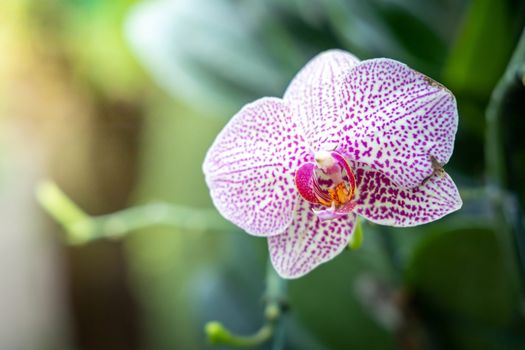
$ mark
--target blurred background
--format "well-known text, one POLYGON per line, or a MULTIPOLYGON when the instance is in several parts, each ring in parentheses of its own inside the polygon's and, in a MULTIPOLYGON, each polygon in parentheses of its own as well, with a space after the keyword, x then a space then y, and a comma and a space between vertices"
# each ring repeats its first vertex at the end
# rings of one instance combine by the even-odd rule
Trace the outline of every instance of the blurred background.
POLYGON ((208 147, 229 118, 246 103, 262 96, 281 96, 292 77, 312 56, 328 48, 346 49, 362 59, 385 56, 399 60, 445 84, 457 97, 461 119, 454 154, 447 168, 463 194, 464 208, 440 221, 417 228, 394 229, 364 224, 364 245, 359 251, 348 251, 303 278, 289 282, 290 311, 285 318, 285 349, 525 349, 523 242, 523 205, 525 193, 524 89, 518 78, 525 76, 525 49, 520 54, 522 76, 510 76, 515 86, 505 95, 503 118, 497 122, 502 152, 493 154, 485 112, 493 90, 507 68, 525 23, 525 2, 516 0, 313 0, 144 0, 4 0, 0 1, 0 271, 0 350, 66 349, 210 349, 202 328, 208 320, 217 320, 240 334, 253 333, 263 322, 267 241, 249 236, 226 224, 157 225, 136 230, 119 239, 101 239, 75 245, 67 245, 64 228, 47 214, 34 198, 38 181, 50 178, 86 212, 97 216, 159 200, 193 210, 213 209, 200 167, 208 147), (490 180, 495 167, 502 174, 494 187, 490 180), (507 195, 498 201, 500 189, 507 195))

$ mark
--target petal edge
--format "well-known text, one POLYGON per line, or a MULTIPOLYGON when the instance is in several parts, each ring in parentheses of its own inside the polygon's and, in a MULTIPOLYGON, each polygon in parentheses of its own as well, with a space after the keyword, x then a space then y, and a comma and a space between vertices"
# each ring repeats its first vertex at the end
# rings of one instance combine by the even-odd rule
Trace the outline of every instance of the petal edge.
POLYGON ((203 165, 203 169, 213 202, 223 216, 252 235, 265 236, 280 234, 291 224, 293 208, 298 198, 294 183, 294 170, 302 161, 307 147, 302 138, 297 132, 297 127, 291 118, 291 112, 281 99, 273 98, 262 98, 244 107, 233 117, 219 134, 207 153, 203 165))
POLYGON ((293 279, 302 277, 320 265, 334 258, 342 252, 348 244, 355 227, 356 215, 351 213, 344 217, 328 221, 320 221, 313 212, 314 205, 300 198, 296 206, 293 220, 287 231, 280 235, 268 237, 268 243, 271 260, 275 269, 282 278, 293 279))
POLYGON ((357 187, 355 212, 368 220, 378 224, 399 227, 409 227, 428 223, 439 219, 461 208, 462 201, 456 186, 448 174, 438 175, 432 175, 420 186, 409 189, 402 188, 394 183, 387 177, 378 171, 361 166, 356 168, 357 187))
POLYGON ((367 164, 373 168, 380 171, 400 186, 407 188, 415 187, 421 184, 433 171, 431 160, 433 156, 442 166, 447 163, 452 153, 458 124, 458 114, 455 98, 452 93, 440 84, 404 64, 391 59, 381 58, 363 61, 355 67, 345 79, 342 90, 344 109, 342 136, 343 142, 341 146, 351 160, 367 164))
POLYGON ((289 84, 283 98, 290 106, 298 123, 303 130, 305 139, 314 152, 323 150, 327 151, 332 150, 339 144, 338 132, 342 121, 340 114, 341 96, 339 89, 342 79, 360 62, 355 56, 342 50, 333 49, 321 53, 312 58, 296 75, 289 84))

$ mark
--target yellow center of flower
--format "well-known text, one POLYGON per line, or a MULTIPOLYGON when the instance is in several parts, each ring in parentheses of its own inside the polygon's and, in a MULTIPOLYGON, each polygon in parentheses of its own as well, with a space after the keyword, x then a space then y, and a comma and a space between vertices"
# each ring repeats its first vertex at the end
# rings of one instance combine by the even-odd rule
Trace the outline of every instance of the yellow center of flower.
POLYGON ((327 207, 331 207, 333 204, 337 208, 349 202, 353 198, 353 193, 344 182, 340 182, 340 183, 331 188, 327 189, 328 194, 330 199, 326 201, 326 196, 323 197, 317 196, 319 203, 327 207))
POLYGON ((318 202, 324 206, 338 208, 343 206, 353 199, 355 187, 355 182, 353 174, 348 163, 345 158, 332 152, 321 151, 316 153, 314 157, 317 167, 314 178, 314 192, 318 202), (335 154, 338 158, 334 158, 335 154))

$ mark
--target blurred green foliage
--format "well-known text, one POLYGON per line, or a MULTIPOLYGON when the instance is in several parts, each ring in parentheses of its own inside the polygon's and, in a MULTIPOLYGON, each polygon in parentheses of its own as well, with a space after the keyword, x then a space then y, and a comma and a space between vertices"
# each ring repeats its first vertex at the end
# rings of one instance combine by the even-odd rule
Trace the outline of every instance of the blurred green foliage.
POLYGON ((442 347, 474 349, 507 348, 509 344, 513 344, 512 348, 520 348, 525 346, 523 335, 512 331, 510 327, 516 319, 521 317, 521 312, 517 307, 519 300, 506 272, 504 261, 496 236, 493 231, 480 229, 466 229, 447 231, 431 234, 416 247, 407 268, 407 282, 418 300, 432 318, 431 322, 440 323, 447 321, 443 331, 449 336, 440 338, 442 347), (474 249, 471 242, 476 242, 474 249))
MULTIPOLYGON (((72 85, 84 91, 95 114, 105 103, 126 101, 141 119, 141 131, 136 159, 136 183, 129 204, 141 204, 154 199, 195 207, 212 207, 200 168, 205 154, 215 135, 243 104, 266 95, 281 96, 291 78, 308 59, 324 49, 336 47, 353 52, 362 59, 385 56, 399 60, 445 84, 455 93, 461 115, 454 156, 447 168, 462 189, 482 185, 486 175, 484 152, 485 110, 494 86, 503 74, 525 22, 525 2, 510 0, 429 0, 317 1, 161 0, 142 1, 56 0, 26 4, 27 24, 47 44, 48 55, 65 64, 72 85)), ((428 349, 501 349, 525 347, 522 281, 508 271, 508 264, 516 264, 516 257, 501 249, 501 238, 489 206, 490 193, 466 201, 463 210, 435 223, 407 230, 383 229, 365 223, 363 248, 345 253, 299 280, 290 282, 290 314, 286 319, 286 343, 288 349, 392 349, 406 347, 407 338, 428 349), (420 332, 392 329, 381 322, 382 308, 373 308, 356 293, 356 281, 373 275, 371 290, 380 289, 376 302, 400 310, 420 332), (407 295, 403 303, 390 295, 407 295)), ((217 319, 239 333, 252 333, 262 323, 264 272, 267 250, 265 240, 247 236, 232 226, 230 233, 221 231, 198 233, 183 229, 151 228, 126 237, 124 243, 131 287, 138 299, 145 349, 201 349, 209 347, 201 331, 207 321, 217 319)), ((510 190, 524 200, 525 152, 522 135, 524 90, 518 90, 509 105, 505 131, 510 190)), ((104 153, 83 161, 95 163, 104 153)))

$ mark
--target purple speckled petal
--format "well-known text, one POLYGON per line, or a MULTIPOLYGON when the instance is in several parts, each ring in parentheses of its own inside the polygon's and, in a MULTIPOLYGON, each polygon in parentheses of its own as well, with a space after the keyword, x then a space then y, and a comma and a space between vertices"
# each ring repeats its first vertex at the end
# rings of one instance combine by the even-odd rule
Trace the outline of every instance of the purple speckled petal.
POLYGON ((241 111, 236 114, 220 133, 209 150, 203 165, 203 169, 213 202, 223 216, 249 233, 258 236, 268 236, 282 233, 291 223, 293 210, 298 196, 294 183, 294 171, 302 162, 312 160, 306 152, 307 146, 302 137, 297 132, 298 128, 292 120, 290 110, 279 98, 263 98, 245 106, 241 111))
POLYGON ((269 249, 273 266, 282 278, 297 278, 306 274, 319 265, 332 259, 340 253, 347 245, 354 228, 356 217, 355 213, 350 213, 344 217, 322 222, 311 210, 316 206, 299 197, 294 213, 294 218, 288 230, 282 234, 268 238, 269 249))
POLYGON ((448 174, 438 175, 432 175, 420 186, 408 189, 403 188, 393 183, 390 179, 380 172, 365 166, 356 165, 354 169, 357 183, 357 188, 355 200, 357 203, 354 212, 375 223, 385 225, 403 227, 414 226, 427 223, 438 219, 461 208, 462 202, 455 184, 448 174))
POLYGON ((342 90, 344 105, 344 120, 341 137, 342 141, 341 146, 350 159, 368 164, 373 168, 380 171, 400 186, 410 188, 420 185, 433 171, 431 157, 433 157, 442 165, 446 164, 451 156, 458 122, 458 116, 455 99, 451 92, 433 80, 401 63, 390 59, 373 59, 364 61, 357 65, 345 79, 342 90))
POLYGON ((338 132, 342 122, 340 114, 341 97, 340 86, 342 80, 359 61, 355 56, 340 50, 328 50, 316 56, 299 71, 290 84, 285 92, 284 99, 290 106, 302 129, 306 140, 314 151, 334 149, 339 144, 338 132))

